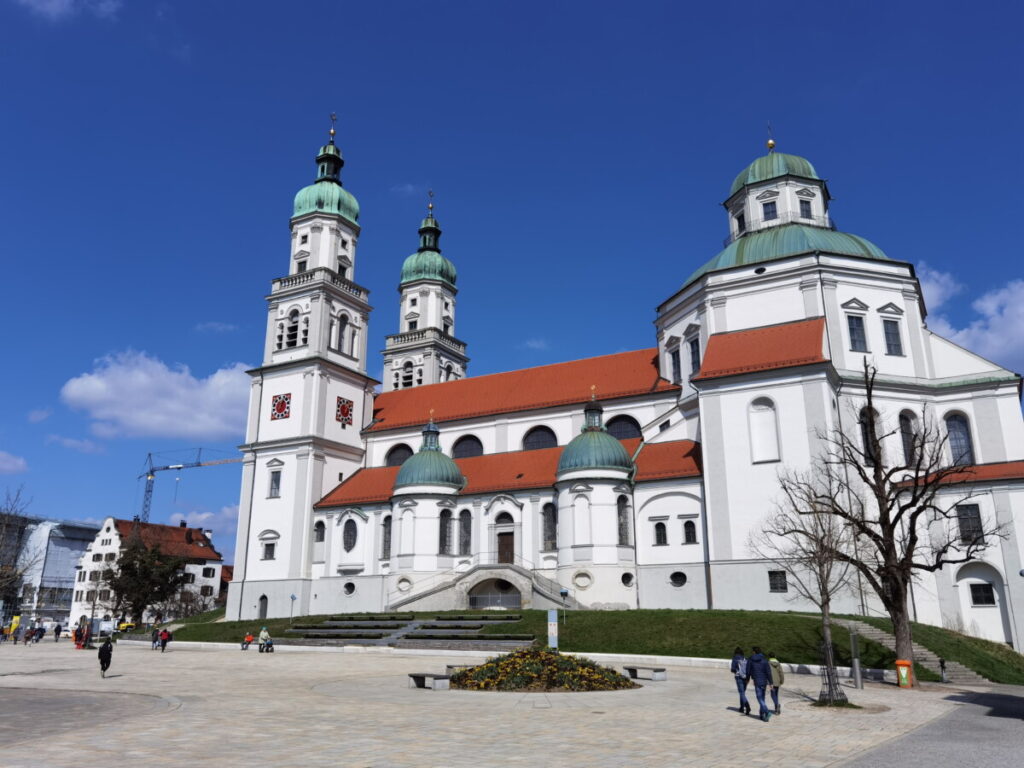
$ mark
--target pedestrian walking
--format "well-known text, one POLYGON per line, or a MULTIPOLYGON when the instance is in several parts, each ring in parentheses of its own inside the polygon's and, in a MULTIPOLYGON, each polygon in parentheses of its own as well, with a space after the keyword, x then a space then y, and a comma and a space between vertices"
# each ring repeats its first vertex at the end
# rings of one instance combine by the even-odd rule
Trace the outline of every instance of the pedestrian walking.
POLYGON ((99 648, 98 654, 101 678, 105 677, 105 673, 109 668, 111 663, 113 646, 109 638, 107 638, 103 645, 99 648))
POLYGON ((771 714, 765 701, 765 691, 771 680, 771 666, 759 647, 754 646, 752 656, 748 659, 747 668, 748 678, 753 680, 756 696, 759 706, 759 716, 762 721, 768 722, 771 714))
POLYGON ((161 652, 164 652, 171 637, 169 633, 166 628, 159 633, 159 637, 161 652))
POLYGON ((55 625, 53 632, 54 632, 54 638, 55 642, 59 642, 60 634, 61 636, 62 627, 59 623, 55 625))
POLYGON ((259 652, 262 653, 266 651, 268 644, 272 644, 272 639, 266 627, 265 626, 261 628, 259 636, 259 652))
POLYGON ((770 652, 767 654, 771 672, 771 696, 774 706, 774 715, 781 715, 781 707, 779 699, 779 692, 784 682, 784 671, 781 666, 774 653, 770 652))
POLYGON ((160 645, 160 631, 158 628, 154 627, 151 633, 151 650, 156 650, 160 645))
POLYGON ((746 694, 748 679, 747 669, 748 665, 748 661, 742 648, 738 647, 734 650, 734 655, 730 666, 730 670, 734 677, 735 682, 739 695, 740 713, 745 715, 750 713, 750 706, 746 694))

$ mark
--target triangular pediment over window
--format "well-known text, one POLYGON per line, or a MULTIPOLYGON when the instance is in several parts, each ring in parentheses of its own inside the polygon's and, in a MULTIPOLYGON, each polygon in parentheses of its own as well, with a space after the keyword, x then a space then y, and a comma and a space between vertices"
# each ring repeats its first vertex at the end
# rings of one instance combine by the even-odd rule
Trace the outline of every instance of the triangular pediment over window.
POLYGON ((799 197, 804 198, 812 198, 816 197, 816 193, 812 190, 808 188, 802 188, 797 190, 795 194, 799 197))
POLYGON ((879 308, 876 310, 880 313, 888 314, 901 315, 904 313, 902 309, 893 303, 890 302, 879 308))
POLYGON ((756 200, 764 200, 776 198, 779 196, 779 192, 774 190, 767 190, 756 196, 756 200))
POLYGON ((868 305, 861 301, 855 298, 853 298, 841 305, 842 308, 850 310, 860 311, 864 311, 868 310, 868 305))

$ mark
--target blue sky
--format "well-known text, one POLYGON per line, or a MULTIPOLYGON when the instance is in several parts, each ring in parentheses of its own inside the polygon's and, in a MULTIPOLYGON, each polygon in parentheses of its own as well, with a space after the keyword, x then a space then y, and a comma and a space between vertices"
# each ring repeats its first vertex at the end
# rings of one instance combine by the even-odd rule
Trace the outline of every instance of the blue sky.
MULTIPOLYGON (((434 189, 445 254, 459 267, 458 335, 468 343, 473 375, 654 345, 654 307, 720 248, 728 226, 720 205, 735 174, 762 152, 769 120, 781 150, 806 156, 829 182, 840 228, 872 239, 891 257, 916 263, 925 285, 930 326, 1017 371, 1024 370, 1024 286, 1018 218, 1022 202, 1021 5, 1009 2, 820 3, 538 2, 122 2, 118 0, 0 0, 0 169, 0 242, 5 270, 6 362, 0 389, 9 408, 0 422, 0 487, 24 487, 36 514, 65 518, 131 517, 142 500, 138 475, 150 450, 171 463, 201 445, 213 456, 229 456, 242 437, 247 391, 245 368, 260 363, 268 282, 287 271, 290 199, 314 174, 313 156, 326 136, 328 112, 338 111, 344 182, 363 207, 355 279, 371 290, 370 372, 379 376, 384 335, 397 331, 397 280, 401 261, 414 250, 428 187, 434 189)), ((160 475, 151 519, 209 526, 231 562, 240 469, 230 466, 160 475)))

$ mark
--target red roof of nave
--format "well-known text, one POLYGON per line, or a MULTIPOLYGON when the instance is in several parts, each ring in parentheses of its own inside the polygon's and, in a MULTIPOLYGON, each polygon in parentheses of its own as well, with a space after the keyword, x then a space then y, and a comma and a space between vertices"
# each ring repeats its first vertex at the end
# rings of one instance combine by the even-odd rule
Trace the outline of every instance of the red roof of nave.
POLYGON ((678 386, 660 377, 657 364, 657 348, 634 351, 488 375, 382 393, 374 401, 374 421, 367 431, 373 432, 425 424, 433 411, 433 421, 439 422, 585 402, 590 399, 592 385, 596 386, 596 395, 601 400, 678 390, 678 386))
POLYGON ((712 335, 709 339, 699 374, 693 379, 698 381, 745 373, 780 369, 828 361, 823 352, 825 320, 822 316, 811 319, 712 335))
MULTIPOLYGON (((517 490, 549 487, 555 484, 558 461, 564 446, 554 448, 493 454, 455 460, 467 481, 467 485, 459 493, 464 496, 488 492, 517 490)), ((680 477, 700 476, 701 472, 700 449, 698 444, 687 440, 645 444, 637 457, 637 482, 680 477)), ((321 508, 386 501, 391 498, 398 467, 378 467, 361 469, 333 490, 314 506, 321 508)), ((636 438, 622 441, 627 452, 633 455, 640 441, 636 438)))

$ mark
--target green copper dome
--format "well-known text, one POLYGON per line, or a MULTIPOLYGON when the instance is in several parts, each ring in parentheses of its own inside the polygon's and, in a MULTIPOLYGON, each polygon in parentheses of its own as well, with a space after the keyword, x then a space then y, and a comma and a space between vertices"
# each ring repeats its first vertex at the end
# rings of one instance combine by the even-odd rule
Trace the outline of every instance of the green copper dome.
POLYGON ((687 279, 685 285, 706 274, 735 267, 771 261, 801 254, 818 252, 877 260, 889 260, 885 253, 870 241, 855 235, 819 227, 796 224, 787 224, 750 232, 735 240, 687 279))
POLYGON ((294 199, 293 218, 313 213, 323 213, 342 216, 354 223, 359 219, 359 206, 354 196, 342 187, 340 179, 340 171, 344 164, 341 152, 333 143, 333 137, 330 143, 320 148, 317 158, 318 172, 317 180, 312 184, 299 190, 294 199))
POLYGON ((403 264, 401 272, 401 285, 418 280, 428 279, 442 281, 454 288, 457 278, 456 269, 451 261, 441 255, 439 244, 441 229, 431 212, 422 222, 419 230, 420 238, 420 247, 418 251, 407 258, 403 264))
POLYGON ((739 174, 733 182, 729 194, 730 198, 747 185, 761 182, 780 177, 790 175, 808 179, 820 180, 812 164, 804 158, 783 153, 771 152, 767 155, 756 159, 739 174))
POLYGON ((601 415, 603 410, 598 403, 591 401, 585 409, 586 423, 581 433, 572 440, 562 451, 557 470, 558 475, 575 471, 597 469, 631 471, 633 466, 630 456, 620 441, 608 433, 603 426, 601 415))
POLYGON ((439 431, 432 421, 423 430, 423 443, 419 451, 402 464, 395 481, 394 489, 410 486, 444 486, 456 491, 460 490, 465 485, 465 479, 455 462, 440 450, 438 439, 439 431))

